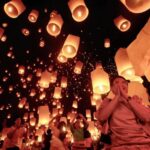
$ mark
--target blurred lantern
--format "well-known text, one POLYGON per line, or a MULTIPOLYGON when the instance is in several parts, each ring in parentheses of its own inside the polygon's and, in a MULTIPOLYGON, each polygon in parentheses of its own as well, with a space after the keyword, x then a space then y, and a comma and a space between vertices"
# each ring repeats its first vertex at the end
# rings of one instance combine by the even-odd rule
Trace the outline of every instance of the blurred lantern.
POLYGON ((80 41, 80 37, 69 34, 66 39, 62 48, 62 51, 63 55, 67 58, 72 58, 76 56, 78 49, 80 41))
POLYGON ((92 95, 90 99, 91 99, 91 104, 92 106, 96 106, 96 101, 93 97, 92 95))
POLYGON ((27 88, 27 84, 25 83, 23 83, 23 87, 24 89, 27 88))
POLYGON ((115 61, 117 68, 118 73, 119 75, 124 77, 126 79, 132 81, 138 81, 142 83, 143 81, 141 77, 135 75, 135 73, 132 63, 131 65, 131 61, 129 59, 126 49, 122 48, 119 48, 117 52, 116 53, 115 57, 115 61))
POLYGON ((47 32, 51 35, 55 37, 59 35, 60 34, 63 23, 63 20, 60 14, 57 13, 57 11, 52 11, 50 15, 50 19, 46 27, 47 32))
POLYGON ((93 93, 93 98, 96 100, 100 100, 101 99, 101 95, 96 93, 93 93))
POLYGON ((148 106, 149 105, 150 107, 149 97, 148 96, 147 89, 143 86, 144 85, 140 83, 135 81, 136 82, 130 82, 128 85, 128 95, 132 97, 132 96, 136 95, 140 97, 142 100, 141 100, 144 105, 148 106))
POLYGON ((55 87, 53 98, 58 99, 62 98, 61 93, 61 87, 55 87))
POLYGON ((50 79, 50 83, 55 83, 57 79, 57 71, 55 71, 51 73, 50 79))
POLYGON ((133 13, 141 13, 146 11, 150 9, 150 0, 120 0, 125 6, 127 9, 133 13))
POLYGON ((74 69, 74 73, 78 74, 82 74, 81 73, 83 67, 83 63, 81 61, 77 61, 77 62, 74 69))
POLYGON ((43 105, 45 106, 39 106, 38 109, 39 118, 38 123, 39 127, 41 125, 48 125, 50 120, 49 114, 50 116, 50 114, 48 105, 43 105))
POLYGON ((87 118, 91 118, 91 110, 87 109, 86 110, 86 116, 87 118))
POLYGON ((27 36, 31 33, 30 32, 27 28, 23 28, 21 31, 23 35, 27 36))
POLYGON ((3 35, 4 31, 4 29, 0 27, 0 40, 3 35))
POLYGON ((10 84, 9 89, 10 92, 13 91, 13 86, 11 85, 10 84))
POLYGON ((11 118, 11 114, 8 114, 7 117, 7 119, 10 119, 11 118))
POLYGON ((105 69, 103 69, 101 64, 99 64, 97 65, 95 70, 91 72, 92 85, 93 89, 93 93, 100 94, 107 94, 105 93, 109 92, 110 89, 109 78, 108 74, 103 70, 105 69))
POLYGON ((12 57, 13 53, 12 51, 9 51, 7 54, 8 57, 12 57))
POLYGON ((39 45, 40 47, 44 47, 45 46, 45 42, 42 38, 42 40, 40 40, 39 45))
POLYGON ((78 107, 78 102, 75 100, 74 99, 72 106, 73 108, 77 109, 78 107))
POLYGON ((57 108, 53 108, 52 111, 52 116, 54 117, 58 115, 58 109, 57 108))
POLYGON ((43 88, 48 88, 49 87, 51 74, 46 70, 43 72, 42 73, 41 78, 38 82, 40 87, 43 88))
POLYGON ((148 80, 150 81, 150 41, 149 43, 150 35, 150 18, 145 25, 138 34, 136 38, 127 48, 127 52, 130 60, 134 68, 135 72, 136 75, 140 75, 141 76, 145 75, 148 80))
POLYGON ((84 1, 85 0, 69 0, 68 5, 71 12, 72 16, 75 21, 80 22, 84 21, 88 16, 89 15, 89 11, 84 1))
POLYGON ((131 22, 123 17, 124 16, 119 15, 121 16, 118 16, 118 17, 114 19, 114 23, 116 26, 120 31, 125 32, 125 31, 129 30, 130 26, 131 26, 131 22))
POLYGON ((32 74, 29 74, 27 77, 27 81, 31 81, 32 79, 32 74))
POLYGON ((25 67, 24 66, 20 66, 19 65, 18 74, 23 75, 24 75, 25 71, 25 67))
POLYGON ((23 108, 26 103, 27 100, 24 96, 20 101, 18 105, 19 108, 23 108))
POLYGON ((4 42, 7 40, 7 36, 6 35, 2 35, 1 39, 0 39, 3 43, 4 42))
POLYGON ((30 112, 29 116, 30 120, 32 118, 34 118, 34 112, 30 112))
POLYGON ((28 111, 29 107, 29 103, 26 103, 25 105, 25 109, 27 109, 28 111))
POLYGON ((59 109, 59 114, 61 114, 62 116, 64 109, 62 108, 59 109))
POLYGON ((35 89, 31 89, 30 96, 33 97, 37 94, 36 93, 35 89))
POLYGON ((2 22, 2 27, 6 28, 7 26, 8 28, 8 23, 4 22, 3 24, 2 22))
POLYGON ((61 102, 57 103, 57 109, 60 109, 61 107, 61 103, 59 103, 61 102))
POLYGON ((4 10, 7 15, 12 18, 17 18, 20 14, 24 12, 26 8, 22 1, 23 0, 12 0, 8 2, 4 5, 4 10))
POLYGON ((23 117, 23 118, 26 122, 28 119, 28 113, 25 113, 23 117))
POLYGON ((67 77, 63 76, 61 79, 61 86, 62 88, 66 88, 67 86, 67 77))
POLYGON ((65 63, 69 60, 65 57, 67 56, 64 56, 62 52, 60 52, 57 58, 58 61, 62 63, 65 63))
POLYGON ((41 77, 42 73, 42 69, 37 69, 36 71, 36 75, 37 77, 41 77))
POLYGON ((33 9, 28 16, 28 20, 33 23, 35 23, 37 21, 39 14, 39 12, 38 11, 33 9))
POLYGON ((30 124, 31 126, 35 126, 36 124, 36 118, 32 117, 34 118, 30 118, 30 124))
POLYGON ((39 97, 40 100, 43 100, 46 96, 46 92, 42 92, 39 97))
POLYGON ((109 38, 105 38, 104 41, 104 46, 105 48, 109 48, 110 46, 110 39, 109 38))

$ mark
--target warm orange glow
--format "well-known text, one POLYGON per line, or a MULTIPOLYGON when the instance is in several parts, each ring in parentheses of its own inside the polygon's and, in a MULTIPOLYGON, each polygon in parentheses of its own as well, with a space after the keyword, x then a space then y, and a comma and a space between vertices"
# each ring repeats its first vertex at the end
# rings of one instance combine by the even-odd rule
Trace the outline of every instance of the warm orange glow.
POLYGON ((78 107, 78 102, 75 100, 74 99, 72 106, 73 108, 77 109, 78 107))
POLYGON ((25 97, 21 99, 18 105, 19 108, 23 108, 26 103, 27 99, 25 97))
POLYGON ((108 92, 109 92, 110 88, 109 82, 109 78, 108 74, 104 71, 101 65, 97 65, 96 69, 95 70, 91 72, 91 76, 92 82, 93 92, 97 94, 104 94, 108 92))
POLYGON ((20 0, 12 0, 8 2, 4 5, 4 10, 7 15, 12 18, 17 18, 20 14, 24 12, 26 8, 22 1, 20 0))
POLYGON ((19 65, 18 74, 23 75, 24 75, 25 71, 25 67, 24 66, 20 66, 19 65))
POLYGON ((55 71, 51 73, 50 79, 50 83, 55 83, 57 79, 57 71, 55 71))
POLYGON ((123 32, 124 32, 130 29, 131 23, 130 21, 126 19, 122 16, 121 15, 119 16, 118 17, 114 19, 114 23, 119 30, 123 32))
POLYGON ((83 21, 88 17, 89 13, 89 11, 86 5, 85 4, 84 0, 69 0, 68 5, 70 10, 72 14, 73 19, 78 22, 82 22, 83 21))
POLYGON ((91 110, 87 109, 86 110, 86 118, 91 118, 91 110))
POLYGON ((65 77, 63 76, 61 80, 61 86, 62 88, 66 88, 67 86, 67 77, 65 77))
POLYGON ((3 35, 4 31, 4 29, 0 27, 0 40, 3 35))
POLYGON ((29 15, 28 18, 29 21, 33 23, 35 23, 37 21, 39 14, 40 13, 36 10, 32 10, 29 15))
POLYGON ((110 39, 108 38, 107 37, 104 41, 104 46, 105 48, 109 48, 110 46, 110 39))
POLYGON ((66 39, 62 48, 62 52, 63 54, 66 58, 72 58, 76 56, 78 50, 80 39, 80 37, 73 35, 69 34, 66 39))
POLYGON ((143 82, 142 78, 138 76, 135 75, 135 73, 132 63, 131 65, 131 61, 130 61, 128 56, 127 53, 126 49, 121 48, 119 49, 118 50, 115 56, 115 61, 117 68, 118 74, 122 76, 128 80, 135 81, 139 81, 141 83, 143 82))
POLYGON ((36 124, 36 118, 31 118, 30 120, 30 124, 31 126, 35 126, 36 124))
POLYGON ((74 73, 78 74, 82 74, 81 73, 83 67, 83 63, 81 61, 77 61, 77 62, 74 69, 74 73))
POLYGON ((61 93, 61 87, 55 87, 53 98, 58 99, 62 98, 61 93))
POLYGON ((150 0, 120 0, 126 7, 128 10, 134 13, 141 13, 146 11, 150 9, 150 0))
POLYGON ((50 19, 46 27, 47 32, 51 35, 56 37, 57 36, 60 34, 63 23, 63 20, 60 14, 59 14, 55 11, 53 11, 50 16, 50 19))
POLYGON ((64 63, 66 63, 68 59, 62 54, 62 53, 61 51, 57 58, 59 62, 64 63))
POLYGON ((22 30, 22 34, 26 36, 27 36, 31 33, 30 32, 28 29, 24 28, 22 30))

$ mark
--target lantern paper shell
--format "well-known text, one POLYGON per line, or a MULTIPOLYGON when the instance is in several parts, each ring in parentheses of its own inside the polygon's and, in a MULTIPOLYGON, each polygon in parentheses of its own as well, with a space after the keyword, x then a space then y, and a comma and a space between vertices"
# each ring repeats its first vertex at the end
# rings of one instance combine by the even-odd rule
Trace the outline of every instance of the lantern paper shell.
POLYGON ((20 66, 19 65, 18 74, 23 75, 24 75, 25 71, 25 67, 24 66, 20 66))
POLYGON ((150 41, 149 43, 150 35, 150 18, 145 25, 138 34, 136 38, 127 48, 127 52, 130 60, 134 68, 135 72, 136 75, 140 75, 141 76, 146 75, 147 78, 150 82, 150 75, 149 71, 150 65, 150 41))
POLYGON ((63 76, 61 80, 61 86, 62 88, 66 88, 67 86, 67 77, 65 77, 63 76))
POLYGON ((50 78, 50 83, 55 83, 57 79, 57 71, 55 71, 51 73, 50 78))
POLYGON ((76 56, 78 50, 80 39, 80 37, 73 35, 69 34, 66 39, 62 48, 62 52, 63 54, 66 58, 72 58, 76 56))
POLYGON ((68 5, 72 15, 73 19, 77 22, 81 22, 85 20, 88 16, 89 15, 89 11, 84 1, 85 0, 69 0, 68 5))
POLYGON ((128 95, 132 97, 132 96, 136 95, 140 97, 142 100, 141 100, 144 105, 148 106, 149 105, 150 107, 150 104, 147 91, 145 87, 143 86, 144 85, 138 82, 134 81, 135 82, 130 82, 128 85, 128 95))
POLYGON ((142 78, 138 76, 135 75, 135 72, 132 64, 130 60, 129 59, 126 49, 122 48, 120 48, 116 53, 115 57, 115 61, 117 68, 118 74, 122 76, 126 79, 132 81, 139 81, 141 83, 143 82, 142 78))
POLYGON ((53 98, 58 99, 62 98, 61 93, 61 87, 55 87, 53 98))
POLYGON ((91 76, 92 82, 93 92, 97 94, 106 94, 110 89, 109 78, 108 74, 104 71, 101 65, 98 65, 95 70, 91 72, 91 76))
POLYGON ((47 32, 51 35, 55 37, 59 35, 60 34, 63 23, 63 20, 60 14, 59 14, 55 11, 54 10, 51 14, 50 20, 49 21, 46 27, 47 32))
POLYGON ((83 65, 84 64, 80 61, 77 61, 76 66, 75 64, 74 72, 77 74, 81 74, 82 69, 83 65))
POLYGON ((22 1, 23 0, 12 0, 8 2, 4 5, 4 10, 7 15, 12 18, 17 18, 20 14, 24 12, 26 8, 22 1))
POLYGON ((86 116, 87 118, 91 118, 91 110, 87 109, 86 110, 86 116))
POLYGON ((78 107, 78 102, 75 100, 74 99, 72 106, 73 108, 77 109, 78 107))
POLYGON ((36 124, 36 118, 32 117, 34 118, 30 118, 30 124, 31 126, 35 126, 36 124))
POLYGON ((18 106, 19 108, 23 108, 26 103, 27 99, 26 98, 22 98, 19 103, 18 106))
POLYGON ((127 9, 133 13, 141 13, 146 11, 150 9, 150 0, 120 0, 125 6, 127 9))
POLYGON ((28 20, 33 23, 35 23, 37 21, 39 14, 40 13, 36 10, 32 10, 28 16, 28 20))
POLYGON ((0 27, 0 40, 3 35, 4 31, 4 29, 0 27))
POLYGON ((64 56, 62 52, 60 52, 57 58, 58 61, 62 63, 65 63, 69 60, 65 57, 67 56, 64 56))
POLYGON ((38 123, 39 127, 41 125, 48 125, 50 120, 49 114, 50 115, 49 109, 47 105, 43 106, 39 106, 38 109, 39 118, 38 123))
POLYGON ((123 17, 124 16, 119 15, 121 16, 118 16, 118 17, 114 19, 114 23, 115 25, 120 31, 125 32, 130 29, 131 25, 131 22, 123 17))
POLYGON ((109 48, 110 46, 110 39, 109 38, 105 38, 104 42, 104 46, 105 48, 109 48))

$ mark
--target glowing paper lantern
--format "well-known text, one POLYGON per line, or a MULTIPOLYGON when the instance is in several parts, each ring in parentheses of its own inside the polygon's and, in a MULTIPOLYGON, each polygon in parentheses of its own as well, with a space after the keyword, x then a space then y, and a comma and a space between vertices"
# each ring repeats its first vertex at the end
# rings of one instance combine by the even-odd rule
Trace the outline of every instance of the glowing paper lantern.
POLYGON ((33 23, 35 23, 37 21, 39 14, 40 13, 36 10, 32 10, 28 16, 28 20, 33 23))
POLYGON ((23 75, 24 75, 25 71, 25 67, 24 66, 20 66, 19 65, 18 74, 23 75))
POLYGON ((50 78, 50 83, 55 83, 57 79, 57 71, 55 71, 51 73, 50 78))
POLYGON ((125 32, 125 31, 129 30, 130 26, 131 26, 131 22, 123 17, 124 16, 119 15, 121 16, 118 16, 118 17, 114 19, 114 23, 116 26, 120 31, 125 32))
POLYGON ((66 88, 67 86, 67 77, 63 76, 61 79, 61 86, 62 88, 66 88))
POLYGON ((105 38, 104 42, 104 46, 105 48, 109 48, 110 46, 110 39, 109 38, 105 38))
POLYGON ((77 74, 81 74, 82 69, 83 65, 84 64, 80 61, 77 61, 76 66, 75 64, 74 72, 77 74))
POLYGON ((37 69, 36 71, 36 75, 37 77, 41 77, 42 73, 42 69, 37 69))
POLYGON ((0 40, 3 35, 4 31, 4 29, 0 27, 0 40))
POLYGON ((59 14, 55 11, 53 11, 50 15, 50 19, 46 27, 47 32, 51 35, 56 37, 57 36, 60 34, 63 23, 63 20, 60 14, 59 14))
POLYGON ((67 56, 64 56, 62 52, 60 52, 57 58, 58 61, 62 63, 65 63, 69 60, 65 57, 67 56))
POLYGON ((140 97, 141 99, 142 97, 142 103, 147 106, 148 105, 150 105, 150 104, 147 91, 145 87, 143 86, 144 85, 138 82, 130 82, 128 85, 128 95, 132 97, 132 96, 136 95, 140 97))
POLYGON ((73 108, 77 109, 78 107, 78 102, 75 100, 74 99, 72 106, 73 108))
POLYGON ((87 118, 91 118, 91 110, 87 109, 86 110, 86 116, 87 118))
POLYGON ((84 1, 85 0, 69 0, 68 5, 72 15, 73 19, 78 22, 82 22, 83 21, 88 17, 89 11, 84 1))
POLYGON ((69 34, 66 39, 62 48, 62 52, 63 54, 66 58, 72 58, 76 56, 78 50, 80 39, 80 37, 73 35, 69 34))
POLYGON ((22 1, 23 0, 12 0, 8 2, 4 5, 4 10, 7 15, 12 18, 17 18, 20 14, 24 12, 26 8, 22 1))
POLYGON ((52 115, 54 118, 57 114, 58 116, 58 109, 57 108, 53 108, 52 111, 52 115))
POLYGON ((53 98, 58 99, 62 98, 61 93, 61 87, 55 87, 53 98))
POLYGON ((28 36, 30 33, 30 32, 27 28, 23 28, 21 31, 24 36, 28 36))
POLYGON ((24 120, 26 121, 28 118, 28 113, 25 113, 23 117, 24 120))
POLYGON ((150 9, 150 1, 148 0, 120 0, 126 7, 128 10, 134 13, 141 13, 146 11, 150 9))
POLYGON ((132 81, 138 81, 142 83, 143 81, 141 77, 135 75, 135 73, 132 63, 131 65, 131 61, 129 59, 126 49, 120 48, 116 53, 115 57, 115 61, 117 68, 118 74, 122 76, 126 79, 132 81))
POLYGON ((47 105, 43 105, 45 106, 39 106, 38 109, 39 118, 38 123, 39 127, 41 125, 48 125, 50 120, 49 114, 50 115, 49 109, 47 105))
POLYGON ((33 97, 37 94, 36 93, 35 89, 31 89, 30 96, 33 97))
POLYGON ((40 84, 38 85, 42 88, 48 88, 50 83, 50 78, 51 74, 46 70, 47 71, 42 72, 41 78, 38 83, 40 84))
POLYGON ((21 99, 18 105, 19 108, 23 108, 26 103, 27 99, 25 97, 21 99))
POLYGON ((127 47, 127 52, 130 60, 134 68, 135 72, 136 75, 140 75, 141 76, 145 75, 148 80, 150 81, 150 41, 149 43, 150 35, 150 18, 145 25, 141 30, 134 41, 127 47))
POLYGON ((35 126, 36 124, 36 118, 31 118, 30 120, 30 124, 31 126, 35 126))
POLYGON ((95 70, 91 72, 91 76, 92 82, 93 92, 97 94, 103 94, 107 93, 110 89, 109 78, 108 74, 106 73, 100 64, 98 65, 97 65, 95 70))

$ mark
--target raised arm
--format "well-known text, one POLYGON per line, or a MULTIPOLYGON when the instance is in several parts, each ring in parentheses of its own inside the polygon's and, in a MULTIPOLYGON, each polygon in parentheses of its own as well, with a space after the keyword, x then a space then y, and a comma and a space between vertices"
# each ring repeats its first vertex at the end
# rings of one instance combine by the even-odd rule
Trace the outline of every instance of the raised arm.
POLYGON ((88 128, 89 124, 85 117, 81 114, 79 114, 79 117, 82 118, 84 125, 85 128, 88 128))

